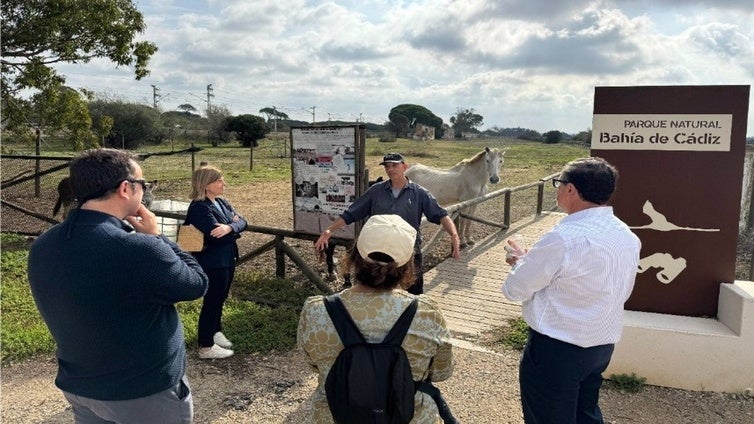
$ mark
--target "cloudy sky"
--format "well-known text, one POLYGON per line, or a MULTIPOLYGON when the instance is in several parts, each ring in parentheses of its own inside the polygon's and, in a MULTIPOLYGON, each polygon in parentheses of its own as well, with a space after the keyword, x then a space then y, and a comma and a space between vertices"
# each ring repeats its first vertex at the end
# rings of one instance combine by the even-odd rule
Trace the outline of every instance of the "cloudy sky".
MULTIPOLYGON (((484 127, 524 127, 543 132, 555 129, 573 133, 591 128, 594 86, 667 85, 750 85, 754 79, 754 0, 635 0, 613 1, 564 0, 253 0, 139 0, 137 5, 149 26, 141 38, 156 42, 159 50, 150 62, 151 76, 135 82, 132 70, 105 61, 59 66, 71 87, 83 87, 132 101, 153 104, 153 85, 157 87, 161 110, 172 110, 187 102, 203 112, 207 103, 207 85, 212 84, 212 105, 225 105, 233 114, 256 113, 263 107, 274 107, 299 120, 357 120, 384 123, 391 108, 401 103, 421 104, 446 121, 460 108, 472 108, 484 117, 484 127)), ((754 108, 751 102, 747 134, 754 134, 754 108)))

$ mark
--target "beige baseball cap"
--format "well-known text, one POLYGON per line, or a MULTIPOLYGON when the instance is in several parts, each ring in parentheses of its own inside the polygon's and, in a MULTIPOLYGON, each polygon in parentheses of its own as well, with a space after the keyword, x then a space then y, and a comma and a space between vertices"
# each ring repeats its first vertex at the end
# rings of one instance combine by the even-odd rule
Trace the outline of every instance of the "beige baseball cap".
POLYGON ((357 248, 361 256, 366 259, 373 253, 378 252, 388 255, 396 262, 398 266, 404 266, 412 257, 417 233, 414 228, 398 215, 392 214, 376 215, 369 218, 361 230, 357 243, 357 248))

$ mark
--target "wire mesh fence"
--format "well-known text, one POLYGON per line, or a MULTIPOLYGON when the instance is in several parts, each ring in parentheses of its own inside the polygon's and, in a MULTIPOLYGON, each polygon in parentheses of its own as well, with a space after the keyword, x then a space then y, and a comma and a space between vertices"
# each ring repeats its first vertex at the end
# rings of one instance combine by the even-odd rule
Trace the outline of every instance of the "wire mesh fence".
POLYGON ((37 235, 62 219, 60 211, 57 217, 53 215, 53 209, 58 198, 57 188, 60 180, 68 176, 68 165, 71 159, 66 157, 42 157, 2 155, 2 182, 0 186, 2 208, 0 212, 0 227, 3 232, 11 232, 28 235, 37 235))
MULTIPOLYGON (((66 205, 55 205, 62 199, 64 204, 67 196, 61 199, 59 185, 69 174, 68 167, 73 157, 51 157, 27 155, 1 155, 2 179, 0 190, 1 205, 0 214, 0 231, 28 235, 38 235, 64 219, 66 205)), ((143 159, 154 156, 183 155, 186 169, 191 169, 195 161, 191 150, 141 155, 143 159)), ((169 204, 167 210, 175 211, 177 206, 169 204)), ((173 228, 176 223, 171 221, 167 227, 173 228)), ((167 232, 175 233, 174 229, 167 232)), ((156 157, 153 161, 160 161, 156 157)))

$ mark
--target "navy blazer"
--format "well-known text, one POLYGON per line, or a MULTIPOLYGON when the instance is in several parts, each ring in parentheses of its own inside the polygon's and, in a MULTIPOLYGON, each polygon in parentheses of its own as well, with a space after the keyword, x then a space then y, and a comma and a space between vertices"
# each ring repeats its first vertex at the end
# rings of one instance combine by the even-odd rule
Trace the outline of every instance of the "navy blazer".
POLYGON ((247 221, 236 212, 227 200, 217 197, 216 201, 221 206, 222 212, 208 199, 191 201, 184 224, 192 224, 204 234, 204 247, 202 251, 192 253, 203 269, 234 267, 238 257, 238 249, 236 241, 240 237, 240 233, 247 228, 247 221), (209 234, 216 226, 216 224, 227 224, 232 228, 232 232, 220 238, 213 237, 209 234), (240 217, 237 221, 233 222, 233 216, 240 217))

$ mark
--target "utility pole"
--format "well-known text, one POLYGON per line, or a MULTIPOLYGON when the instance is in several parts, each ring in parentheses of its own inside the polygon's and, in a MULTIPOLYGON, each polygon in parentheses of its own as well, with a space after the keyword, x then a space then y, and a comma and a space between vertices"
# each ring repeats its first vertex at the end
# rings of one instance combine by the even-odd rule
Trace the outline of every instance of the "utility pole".
POLYGON ((158 100, 161 96, 158 93, 160 89, 155 85, 151 85, 151 86, 153 89, 153 106, 156 110, 157 106, 158 100))
POLYGON ((211 129, 212 125, 211 114, 211 98, 215 96, 212 94, 213 88, 212 89, 212 84, 208 84, 207 87, 207 108, 208 130, 208 142, 211 142, 211 129))
POLYGON ((277 133, 277 123, 278 117, 276 109, 276 106, 273 106, 274 118, 274 132, 277 133))
POLYGON ((211 109, 211 98, 214 97, 214 94, 212 94, 213 90, 212 84, 208 84, 207 87, 207 106, 208 114, 210 113, 211 109))
POLYGON ((307 110, 310 110, 312 114, 312 125, 314 125, 316 121, 315 118, 315 112, 316 106, 313 106, 307 110))

